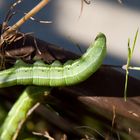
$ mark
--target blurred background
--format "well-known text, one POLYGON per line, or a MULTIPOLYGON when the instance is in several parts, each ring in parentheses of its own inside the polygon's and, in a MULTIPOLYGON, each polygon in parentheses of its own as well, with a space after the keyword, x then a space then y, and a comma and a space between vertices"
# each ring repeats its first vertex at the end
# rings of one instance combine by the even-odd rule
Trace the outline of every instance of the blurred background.
MULTIPOLYGON (((46 41, 57 45, 63 47, 76 53, 81 54, 80 49, 75 45, 78 44, 84 52, 88 46, 89 46, 90 42, 94 40, 98 32, 102 32, 106 34, 107 38, 107 56, 104 62, 105 64, 116 65, 122 65, 126 64, 127 58, 127 46, 128 38, 130 38, 132 45, 136 31, 140 26, 140 0, 123 0, 121 5, 117 0, 91 0, 90 6, 84 3, 82 12, 80 17, 81 5, 81 0, 50 0, 49 4, 43 9, 35 15, 35 18, 39 20, 47 20, 53 22, 50 24, 43 24, 37 23, 33 21, 28 21, 21 27, 20 31, 27 33, 28 32, 33 32, 34 36, 46 41)), ((9 25, 13 24, 24 15, 23 13, 27 12, 33 8, 34 6, 40 2, 40 0, 23 0, 23 2, 17 6, 16 11, 17 9, 17 13, 10 21, 9 25)), ((8 10, 10 5, 16 1, 12 0, 0 0, 0 22, 2 22, 8 10)), ((138 36, 136 46, 132 60, 132 65, 136 66, 140 66, 140 36, 138 36)), ((140 79, 140 72, 134 71, 130 74, 140 79)))

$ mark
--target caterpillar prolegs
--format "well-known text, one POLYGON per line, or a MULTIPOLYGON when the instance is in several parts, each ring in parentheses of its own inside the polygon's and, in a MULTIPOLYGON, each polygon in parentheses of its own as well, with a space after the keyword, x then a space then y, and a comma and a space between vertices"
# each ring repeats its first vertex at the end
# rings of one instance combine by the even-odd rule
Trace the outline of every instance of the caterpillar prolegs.
POLYGON ((90 46, 84 54, 78 59, 74 60, 70 60, 63 64, 62 65, 59 61, 55 61, 51 64, 46 64, 42 61, 38 61, 33 64, 27 64, 20 60, 16 62, 16 64, 11 68, 4 70, 0 72, 0 88, 5 87, 7 87, 17 85, 28 85, 49 86, 53 86, 51 87, 60 86, 67 86, 79 83, 85 80, 95 72, 101 65, 103 61, 106 54, 106 38, 104 34, 103 33, 99 33, 95 39, 95 40, 90 46))

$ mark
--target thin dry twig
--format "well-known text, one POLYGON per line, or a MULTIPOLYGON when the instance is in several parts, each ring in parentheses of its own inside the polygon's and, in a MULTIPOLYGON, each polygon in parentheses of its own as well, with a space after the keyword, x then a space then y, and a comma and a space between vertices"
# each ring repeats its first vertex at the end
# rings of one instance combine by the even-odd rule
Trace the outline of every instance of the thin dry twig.
POLYGON ((88 5, 92 2, 89 0, 81 0, 81 6, 79 18, 81 17, 83 11, 84 5, 84 3, 88 4, 88 5))
MULTIPOLYGON (((42 0, 41 2, 30 11, 16 23, 2 34, 2 36, 1 34, 2 38, 6 38, 4 37, 10 34, 13 34, 21 25, 33 16, 38 12, 47 4, 48 4, 49 0, 42 0)), ((0 44, 2 44, 4 41, 5 40, 0 40, 0 44)))

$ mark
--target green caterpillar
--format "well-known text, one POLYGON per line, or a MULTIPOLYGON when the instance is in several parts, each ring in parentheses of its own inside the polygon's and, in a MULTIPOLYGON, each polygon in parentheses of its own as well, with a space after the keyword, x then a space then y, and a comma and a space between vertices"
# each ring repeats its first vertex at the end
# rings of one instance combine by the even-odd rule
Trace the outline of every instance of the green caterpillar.
POLYGON ((44 87, 34 86, 28 86, 23 92, 19 99, 17 101, 12 108, 8 114, 8 115, 2 126, 0 136, 0 140, 14 140, 16 139, 21 128, 25 120, 27 119, 29 112, 35 104, 41 100, 50 93, 51 89, 51 88, 43 86, 44 87))
POLYGON ((1 129, 1 133, 0 138, 2 140, 7 140, 16 139, 19 129, 20 131, 19 126, 21 127, 21 122, 22 122, 27 119, 26 118, 29 110, 44 96, 44 92, 46 91, 48 95, 51 89, 48 86, 59 86, 72 85, 80 82, 85 80, 86 79, 97 70, 100 66, 101 65, 106 53, 106 38, 104 34, 100 33, 96 38, 94 43, 91 44, 90 47, 84 55, 80 58, 74 61, 67 61, 63 66, 60 62, 56 61, 52 64, 51 65, 45 64, 42 62, 37 62, 32 65, 30 64, 26 64, 22 61, 19 61, 11 68, 0 72, 0 87, 6 87, 16 85, 39 85, 39 87, 27 87, 27 88, 23 93, 19 99, 15 104, 9 113, 1 129), (46 86, 48 87, 40 87, 42 86, 46 86))
POLYGON ((53 87, 58 86, 67 86, 76 84, 85 80, 90 76, 99 68, 103 61, 106 54, 106 38, 104 34, 103 33, 99 33, 94 41, 87 50, 85 54, 78 59, 73 61, 74 60, 70 60, 63 64, 62 64, 58 61, 54 61, 51 65, 38 61, 33 64, 27 64, 21 61, 21 60, 16 63, 13 67, 6 70, 0 72, 0 88, 5 87, 7 87, 17 85, 28 85, 49 86, 53 87))

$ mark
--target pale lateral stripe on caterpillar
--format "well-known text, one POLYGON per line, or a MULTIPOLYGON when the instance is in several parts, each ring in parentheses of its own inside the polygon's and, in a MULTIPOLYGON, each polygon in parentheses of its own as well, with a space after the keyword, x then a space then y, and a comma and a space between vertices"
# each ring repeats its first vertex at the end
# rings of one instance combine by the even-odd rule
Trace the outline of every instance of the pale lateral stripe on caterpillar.
POLYGON ((73 61, 68 61, 63 65, 59 63, 61 62, 56 61, 50 65, 49 64, 45 64, 42 62, 36 62, 33 64, 26 64, 23 62, 17 62, 13 67, 6 70, 0 72, 0 87, 6 87, 16 85, 28 85, 49 86, 53 86, 51 87, 60 86, 66 86, 76 84, 83 81, 93 74, 100 66, 102 63, 106 54, 106 39, 105 34, 102 33, 98 34, 95 40, 90 46, 87 50, 85 54, 78 59, 73 61))
POLYGON ((21 128, 24 122, 27 118, 28 117, 28 113, 33 106, 42 99, 44 98, 44 94, 46 96, 51 92, 51 88, 43 86, 44 87, 34 86, 28 86, 23 92, 22 94, 15 104, 14 104, 2 126, 0 137, 0 140, 15 140, 17 138, 18 134, 17 134, 21 128))

